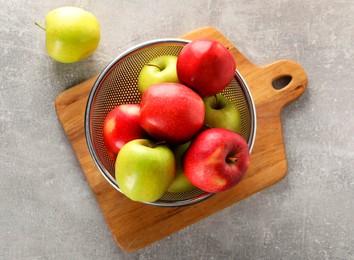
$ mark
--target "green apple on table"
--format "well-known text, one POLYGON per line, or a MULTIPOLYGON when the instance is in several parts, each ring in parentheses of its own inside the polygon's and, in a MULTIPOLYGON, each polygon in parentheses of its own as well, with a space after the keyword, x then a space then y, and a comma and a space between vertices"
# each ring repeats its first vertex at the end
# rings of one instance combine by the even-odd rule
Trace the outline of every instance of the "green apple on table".
POLYGON ((240 113, 235 104, 224 96, 220 94, 216 94, 216 95, 204 98, 203 100, 205 105, 205 115, 204 124, 210 127, 215 128, 223 128, 231 130, 235 132, 240 133, 241 125, 241 118, 240 113))
POLYGON ((146 64, 144 66, 141 70, 138 77, 138 89, 141 94, 149 87, 155 84, 168 82, 175 83, 179 83, 176 70, 177 56, 171 55, 165 55, 163 56, 159 56, 151 60, 146 64))
POLYGON ((187 142, 187 143, 175 146, 172 150, 175 156, 176 166, 176 173, 175 178, 171 185, 169 187, 167 191, 173 193, 185 192, 195 187, 195 186, 191 184, 189 180, 186 177, 184 173, 183 166, 183 158, 186 151, 191 143, 191 141, 187 142))
POLYGON ((55 60, 64 63, 71 63, 76 62, 85 58, 92 54, 97 49, 100 39, 100 29, 98 21, 92 13, 77 7, 65 6, 53 10, 46 15, 45 22, 45 29, 37 23, 35 24, 45 30, 46 34, 46 50, 49 56, 55 60))
POLYGON ((159 199, 164 195, 174 179, 175 175, 175 160, 173 152, 165 145, 157 143, 148 139, 135 139, 125 144, 118 154, 115 165, 115 173, 117 183, 123 194, 133 201, 146 202, 153 202, 159 199))

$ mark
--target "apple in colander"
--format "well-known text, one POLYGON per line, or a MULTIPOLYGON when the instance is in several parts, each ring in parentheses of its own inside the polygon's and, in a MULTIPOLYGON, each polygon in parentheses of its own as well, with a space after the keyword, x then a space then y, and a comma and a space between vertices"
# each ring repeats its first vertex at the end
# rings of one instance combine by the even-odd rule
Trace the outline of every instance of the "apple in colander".
POLYGON ((172 151, 167 146, 155 141, 147 139, 137 139, 129 142, 123 146, 117 157, 115 167, 116 180, 121 190, 126 196, 132 200, 142 202, 153 202, 159 199, 164 195, 171 184, 175 176, 175 159, 172 151))
POLYGON ((205 106, 201 97, 191 89, 186 86, 179 83, 163 83, 159 84, 156 84, 148 88, 143 94, 140 103, 140 113, 139 122, 143 129, 153 138, 159 141, 165 141, 169 144, 182 144, 192 139, 201 129, 203 125, 205 113, 205 106))
POLYGON ((146 64, 144 65, 139 74, 137 83, 139 92, 142 93, 151 86, 160 83, 170 82, 173 83, 179 83, 176 70, 177 56, 171 55, 162 55, 164 56, 159 56, 151 60, 146 64))
POLYGON ((137 104, 122 104, 117 106, 110 111, 105 118, 103 125, 103 139, 106 150, 111 159, 115 160, 117 155, 122 147, 128 142, 132 140, 142 138, 146 138, 147 134, 144 130, 139 124, 140 106, 137 104))
POLYGON ((205 114, 204 124, 210 127, 214 127, 225 128, 231 130, 235 132, 240 133, 241 127, 241 116, 239 111, 235 104, 230 100, 221 94, 216 94, 216 95, 204 98, 203 100, 205 104, 206 109, 205 114))
POLYGON ((202 97, 212 96, 220 92, 227 87, 234 77, 236 68, 235 60, 227 48, 217 41, 209 39, 199 39, 190 42, 184 46, 178 56, 177 63, 177 74, 179 81, 183 84, 185 84, 196 91, 202 97))
POLYGON ((172 147, 172 151, 174 155, 176 164, 176 174, 174 180, 167 190, 168 192, 177 193, 181 192, 185 192, 194 188, 196 187, 192 184, 190 182, 186 177, 183 168, 183 159, 186 152, 191 142, 189 140, 189 142, 179 145, 172 147))
POLYGON ((230 189, 240 182, 249 167, 250 157, 248 145, 244 138, 236 132, 222 128, 212 128, 202 132, 193 140, 184 157, 183 165, 185 174, 191 183, 200 189, 207 192, 216 193, 230 189))

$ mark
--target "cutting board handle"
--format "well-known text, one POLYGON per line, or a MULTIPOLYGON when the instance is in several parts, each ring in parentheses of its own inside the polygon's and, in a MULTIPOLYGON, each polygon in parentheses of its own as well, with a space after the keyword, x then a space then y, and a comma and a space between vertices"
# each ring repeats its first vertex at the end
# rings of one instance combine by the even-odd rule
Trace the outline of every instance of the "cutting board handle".
MULTIPOLYGON (((305 71, 300 64, 290 60, 281 60, 263 67, 264 70, 271 72, 272 77, 268 78, 270 79, 269 83, 272 90, 276 94, 274 94, 278 101, 280 106, 282 107, 300 97, 305 90, 307 85, 307 76, 305 71), (289 78, 289 82, 283 86, 281 85, 289 78), (280 87, 281 88, 277 89, 276 82, 280 83, 280 87)), ((265 73, 266 75, 269 73, 265 73)))
POLYGON ((256 73, 251 76, 253 77, 245 80, 250 83, 251 90, 254 88, 261 89, 259 97, 254 97, 256 103, 262 103, 269 99, 273 100, 280 109, 287 104, 299 98, 306 88, 307 84, 307 75, 301 65, 291 60, 280 60, 263 67, 259 67, 256 73))

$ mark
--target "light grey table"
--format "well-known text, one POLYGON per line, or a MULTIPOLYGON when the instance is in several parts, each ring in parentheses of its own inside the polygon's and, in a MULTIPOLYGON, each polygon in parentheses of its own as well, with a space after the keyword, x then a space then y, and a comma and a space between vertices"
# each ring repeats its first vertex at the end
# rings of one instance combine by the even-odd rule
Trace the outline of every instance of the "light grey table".
POLYGON ((354 4, 352 0, 332 1, 328 0, 312 1, 300 0, 242 1, 161 1, 30 1, 8 1, 0 0, 0 73, 1 77, 0 92, 0 259, 354 259, 354 67, 354 4), (247 57, 256 65, 265 65, 280 59, 290 59, 299 62, 308 74, 308 89, 300 99, 286 107, 282 113, 283 132, 288 162, 287 177, 280 182, 173 235, 134 253, 124 253, 115 243, 56 115, 53 102, 59 93, 97 74, 119 53, 139 42, 158 38, 175 37, 206 25, 215 26, 247 57), (72 64, 60 64, 50 59, 44 50, 45 38, 43 31, 34 25, 35 21, 43 23, 46 13, 61 5, 72 5, 84 8, 94 13, 100 21, 102 37, 98 50, 88 59, 72 64))

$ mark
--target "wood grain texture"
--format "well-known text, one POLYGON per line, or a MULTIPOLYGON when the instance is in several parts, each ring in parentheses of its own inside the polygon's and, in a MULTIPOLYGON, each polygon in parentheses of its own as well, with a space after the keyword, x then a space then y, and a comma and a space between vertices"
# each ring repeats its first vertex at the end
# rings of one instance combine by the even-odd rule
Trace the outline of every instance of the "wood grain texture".
POLYGON ((237 68, 249 86, 255 103, 257 115, 257 122, 256 139, 252 153, 250 167, 243 180, 233 189, 216 195, 205 201, 194 205, 176 208, 162 208, 143 204, 131 201, 121 194, 110 185, 99 172, 90 156, 86 143, 84 132, 84 116, 87 98, 97 76, 67 90, 59 95, 54 103, 60 121, 78 159, 86 178, 96 197, 99 205, 117 244, 125 251, 133 251, 142 248, 231 205, 279 181, 286 175, 287 165, 281 126, 281 109, 287 104, 300 97, 307 87, 307 77, 305 72, 299 64, 289 60, 282 60, 263 67, 255 66, 244 56, 216 29, 212 27, 204 27, 182 36, 181 38, 192 40, 200 38, 210 38, 220 42, 229 48, 237 63, 237 68), (288 85, 280 90, 272 88, 272 81, 283 76, 290 76, 292 79, 288 85))

